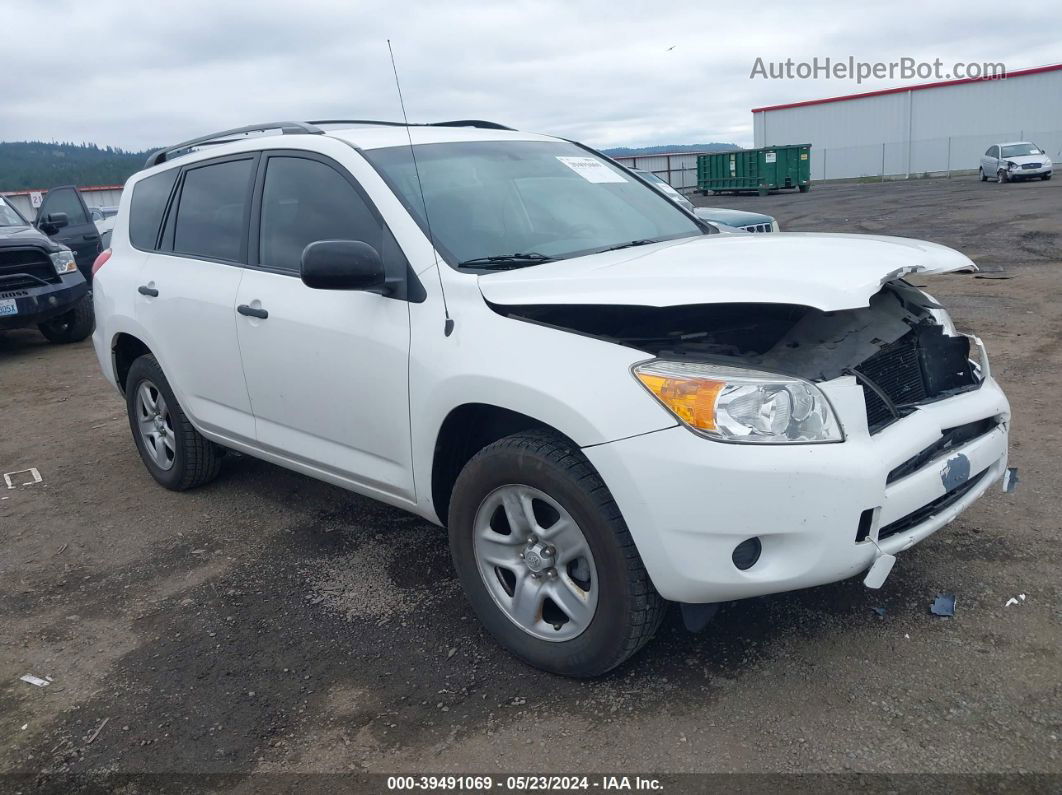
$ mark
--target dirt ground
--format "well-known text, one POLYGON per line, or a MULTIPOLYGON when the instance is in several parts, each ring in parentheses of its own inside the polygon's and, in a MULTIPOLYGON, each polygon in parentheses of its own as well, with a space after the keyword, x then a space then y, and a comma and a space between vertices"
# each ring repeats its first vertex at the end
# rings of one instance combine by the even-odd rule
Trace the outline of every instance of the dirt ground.
POLYGON ((968 252, 996 280, 963 275, 915 279, 949 307, 959 326, 980 332, 1013 408, 1012 460, 1023 480, 1011 496, 994 490, 948 528, 902 555, 883 591, 868 591, 858 580, 732 604, 700 635, 687 634, 673 610, 654 642, 622 668, 597 681, 570 681, 528 669, 495 646, 470 613, 450 568, 445 532, 412 516, 250 458, 230 456, 218 481, 192 493, 174 494, 155 485, 136 456, 120 399, 103 381, 89 343, 53 347, 32 331, 0 333, 0 473, 38 467, 44 482, 0 491, 0 772, 26 774, 20 787, 49 782, 41 774, 177 773, 330 772, 673 772, 1062 773, 1062 477, 1058 396, 1062 383, 1062 181, 1001 186, 963 179, 816 187, 808 194, 699 198, 698 203, 774 213, 786 229, 900 234, 942 242, 968 252), (931 616, 928 603, 941 591, 958 597, 955 618, 931 616), (23 673, 53 679, 46 688, 21 682, 23 673))

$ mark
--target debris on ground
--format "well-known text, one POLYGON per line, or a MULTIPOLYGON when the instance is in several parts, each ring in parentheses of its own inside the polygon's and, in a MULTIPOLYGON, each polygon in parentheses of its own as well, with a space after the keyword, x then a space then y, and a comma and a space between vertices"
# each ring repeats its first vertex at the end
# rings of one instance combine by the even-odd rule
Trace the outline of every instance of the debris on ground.
POLYGON ((956 598, 954 594, 941 593, 937 596, 930 606, 930 611, 935 615, 947 617, 952 617, 955 613, 955 608, 956 598))
POLYGON ((1016 488, 1020 480, 1018 473, 1018 469, 1015 467, 1008 467, 1005 472, 1003 480, 1003 491, 1006 493, 1012 493, 1016 488))
POLYGON ((20 486, 25 486, 37 484, 42 482, 42 478, 37 468, 32 467, 28 469, 4 473, 3 478, 8 489, 14 489, 20 486), (29 474, 31 479, 25 482, 16 484, 13 476, 20 475, 29 474))
POLYGON ((86 741, 86 745, 93 743, 103 729, 109 721, 109 717, 105 717, 98 726, 92 734, 88 737, 86 741))
POLYGON ((884 619, 886 611, 886 608, 882 607, 871 607, 871 610, 877 614, 879 618, 884 619))
POLYGON ((1026 600, 1026 596, 1024 593, 1020 593, 1017 598, 1011 597, 1005 604, 1005 606, 1018 605, 1026 600))
POLYGON ((975 279, 1002 280, 1008 280, 1014 278, 1013 276, 1003 273, 980 273, 974 276, 975 279))
POLYGON ((30 674, 26 674, 20 677, 21 681, 40 687, 45 687, 50 684, 50 680, 41 678, 30 674))

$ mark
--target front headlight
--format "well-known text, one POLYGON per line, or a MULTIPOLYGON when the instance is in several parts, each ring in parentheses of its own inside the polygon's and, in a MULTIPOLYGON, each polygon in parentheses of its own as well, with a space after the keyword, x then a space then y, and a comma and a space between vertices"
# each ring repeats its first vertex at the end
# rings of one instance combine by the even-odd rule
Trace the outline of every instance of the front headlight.
POLYGON ((716 440, 743 443, 814 443, 843 441, 844 436, 826 396, 812 383, 797 378, 752 370, 708 364, 653 360, 633 367, 633 373, 648 391, 688 427, 705 436, 716 440))
POLYGON ((1007 161, 1007 165, 1009 170, 1015 170, 1019 168, 1018 164, 1015 163, 1011 161, 1007 161))
POLYGON ((77 265, 72 251, 68 248, 64 248, 59 251, 49 255, 55 269, 56 273, 60 275, 77 271, 77 265))

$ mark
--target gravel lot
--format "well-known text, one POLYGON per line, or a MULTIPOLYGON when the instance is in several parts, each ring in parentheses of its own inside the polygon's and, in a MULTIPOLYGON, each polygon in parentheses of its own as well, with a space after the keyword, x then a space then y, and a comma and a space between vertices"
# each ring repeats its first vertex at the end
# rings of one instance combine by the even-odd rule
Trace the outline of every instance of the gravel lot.
POLYGON ((687 634, 673 610, 654 643, 621 669, 597 681, 569 681, 531 670, 504 654, 478 626, 455 583, 443 531, 409 515, 247 457, 229 457, 219 480, 200 491, 175 495, 155 485, 136 456, 120 399, 102 380, 89 343, 55 348, 30 331, 0 333, 0 472, 38 467, 44 483, 0 491, 0 773, 80 775, 175 772, 809 772, 1062 773, 1062 588, 1062 490, 1058 396, 1062 387, 1062 181, 1001 186, 963 179, 833 186, 764 197, 698 197, 698 203, 770 212, 788 229, 905 234, 959 247, 999 280, 960 275, 915 280, 947 305, 960 326, 980 332, 1014 408, 1012 459, 1024 481, 1012 496, 993 491, 948 528, 903 555, 883 591, 868 591, 858 580, 730 605, 702 635, 687 634), (942 590, 957 594, 956 617, 931 616, 928 603, 942 590), (43 689, 18 681, 27 672, 55 680, 43 689))

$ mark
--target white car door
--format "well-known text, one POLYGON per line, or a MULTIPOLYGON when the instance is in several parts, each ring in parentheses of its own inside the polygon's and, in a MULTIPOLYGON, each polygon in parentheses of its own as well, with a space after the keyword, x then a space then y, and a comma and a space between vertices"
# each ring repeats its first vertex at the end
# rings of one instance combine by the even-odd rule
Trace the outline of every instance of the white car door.
MULTIPOLYGON (((197 163, 184 169, 156 252, 148 253, 140 272, 136 312, 139 321, 152 335, 152 349, 186 412, 202 430, 249 443, 254 441, 254 422, 240 358, 234 309, 246 254, 246 227, 257 156, 250 154, 197 163)), ((169 171, 141 181, 134 188, 134 200, 151 180, 170 178, 170 183, 158 185, 164 203, 172 181, 169 171)), ((136 211, 130 218, 131 234, 136 235, 136 211)))
POLYGON ((263 450, 349 481, 364 491, 402 501, 413 500, 407 373, 410 341, 408 302, 370 292, 311 289, 299 277, 302 250, 318 240, 360 240, 373 246, 386 258, 402 257, 379 215, 351 176, 340 166, 319 155, 283 151, 263 154, 251 224, 252 260, 259 266, 247 268, 237 294, 237 326, 243 365, 256 423, 258 446, 263 450))

